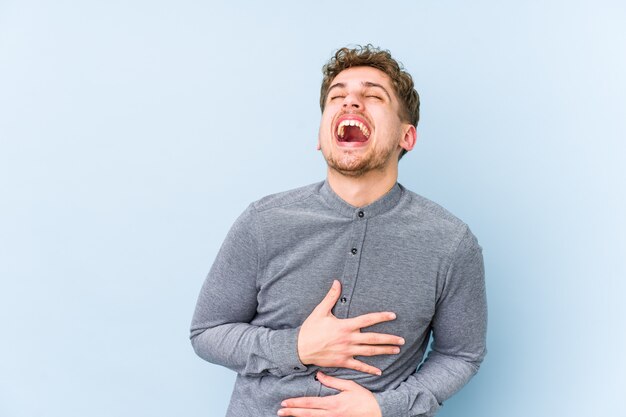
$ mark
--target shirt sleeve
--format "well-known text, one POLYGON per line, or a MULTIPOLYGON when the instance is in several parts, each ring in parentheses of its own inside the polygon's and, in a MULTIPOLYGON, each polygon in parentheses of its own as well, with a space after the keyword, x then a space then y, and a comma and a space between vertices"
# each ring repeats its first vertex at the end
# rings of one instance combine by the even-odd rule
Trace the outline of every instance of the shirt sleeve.
POLYGON ((453 255, 445 278, 444 287, 438 300, 432 323, 433 340, 432 349, 424 362, 416 372, 411 375, 395 389, 374 393, 384 417, 433 416, 445 400, 449 398, 466 384, 477 371, 486 353, 486 339, 487 313, 483 258, 481 249, 472 233, 465 226, 465 231, 453 255))
POLYGON ((210 362, 224 366, 240 374, 250 376, 260 376, 270 374, 281 376, 306 371, 307 367, 300 362, 297 350, 297 340, 299 328, 277 330, 250 324, 256 313, 257 305, 257 276, 260 272, 261 262, 261 247, 255 220, 256 212, 252 204, 235 222, 228 234, 201 289, 192 321, 190 337, 193 348, 200 357, 210 362))

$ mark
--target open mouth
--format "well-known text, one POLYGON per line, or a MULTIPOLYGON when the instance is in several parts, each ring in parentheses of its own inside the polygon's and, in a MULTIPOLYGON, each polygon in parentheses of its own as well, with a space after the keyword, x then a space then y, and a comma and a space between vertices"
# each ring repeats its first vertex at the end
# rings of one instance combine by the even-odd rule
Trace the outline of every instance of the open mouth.
POLYGON ((349 118, 341 120, 337 125, 336 130, 337 141, 347 143, 356 142, 366 142, 371 134, 370 129, 363 121, 356 119, 349 118))

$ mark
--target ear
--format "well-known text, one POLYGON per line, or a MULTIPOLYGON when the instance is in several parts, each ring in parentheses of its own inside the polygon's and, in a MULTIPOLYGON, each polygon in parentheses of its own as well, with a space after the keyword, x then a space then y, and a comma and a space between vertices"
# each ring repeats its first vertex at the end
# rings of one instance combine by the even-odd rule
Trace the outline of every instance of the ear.
POLYGON ((399 146, 407 151, 409 151, 413 149, 415 145, 417 138, 417 134, 415 126, 411 124, 405 124, 405 132, 403 138, 399 141, 399 146))

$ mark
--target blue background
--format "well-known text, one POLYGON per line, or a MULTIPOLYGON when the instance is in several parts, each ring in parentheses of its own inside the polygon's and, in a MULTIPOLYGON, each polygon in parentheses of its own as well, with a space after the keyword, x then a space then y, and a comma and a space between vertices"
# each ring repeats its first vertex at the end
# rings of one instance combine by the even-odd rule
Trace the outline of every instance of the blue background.
POLYGON ((369 42, 390 49, 414 77, 423 102, 418 145, 400 164, 400 183, 444 206, 468 223, 484 247, 490 312, 488 355, 479 374, 441 409, 440 417, 624 416, 626 384, 625 290, 626 68, 626 7, 622 1, 371 1, 265 2, 5 0, 0 2, 0 416, 223 416, 235 374, 196 358, 188 341, 188 329, 199 288, 230 225, 248 203, 262 196, 324 179, 325 163, 315 148, 319 116, 318 97, 322 65, 339 46, 369 42))

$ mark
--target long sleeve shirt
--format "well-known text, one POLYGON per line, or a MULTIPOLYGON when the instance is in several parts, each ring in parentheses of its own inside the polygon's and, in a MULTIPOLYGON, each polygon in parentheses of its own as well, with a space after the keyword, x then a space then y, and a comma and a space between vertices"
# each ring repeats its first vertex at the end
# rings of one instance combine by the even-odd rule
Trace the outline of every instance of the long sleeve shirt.
POLYGON ((226 417, 275 416, 282 400, 293 397, 334 395, 338 392, 321 384, 313 376, 320 369, 329 375, 354 381, 373 392, 384 417, 432 416, 444 401, 461 388, 476 372, 485 354, 486 322, 486 301, 481 247, 466 225, 441 207, 397 184, 381 198, 365 207, 354 207, 343 200, 324 182, 269 196, 251 204, 232 226, 201 289, 191 327, 191 342, 197 354, 207 361, 230 368, 238 374, 226 417), (382 376, 377 376, 343 368, 321 368, 301 363, 297 350, 298 333, 303 322, 327 293, 335 278, 341 281, 342 294, 332 311, 337 318, 349 318, 372 312, 394 311, 398 318, 362 330, 396 335, 406 339, 399 354, 356 358, 382 370, 382 376), (431 333, 433 340, 430 352, 422 363, 431 333))

